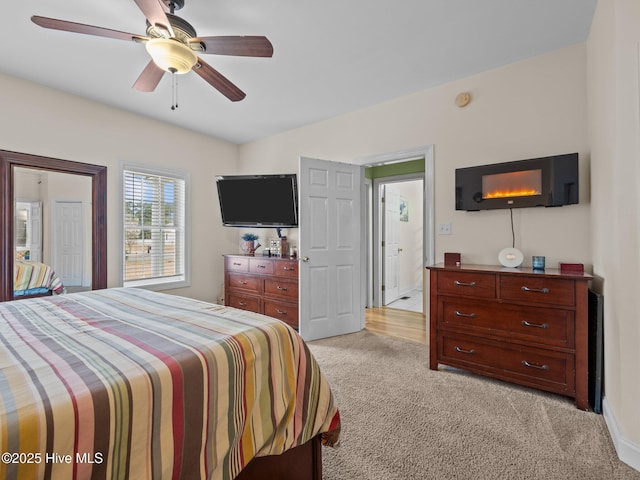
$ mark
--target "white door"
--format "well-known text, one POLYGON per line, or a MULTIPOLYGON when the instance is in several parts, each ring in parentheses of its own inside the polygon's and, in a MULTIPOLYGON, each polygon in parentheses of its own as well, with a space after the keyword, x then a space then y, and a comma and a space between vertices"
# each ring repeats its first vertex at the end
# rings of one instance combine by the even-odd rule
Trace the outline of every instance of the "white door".
POLYGON ((384 272, 384 282, 382 291, 383 295, 383 304, 387 305, 399 298, 399 258, 400 246, 399 241, 400 203, 400 194, 390 185, 384 185, 384 209, 383 207, 384 215, 383 219, 384 231, 383 250, 384 260, 383 266, 384 272))
POLYGON ((33 262, 42 262, 42 203, 39 201, 31 202, 29 219, 30 223, 30 257, 33 262))
POLYGON ((55 210, 53 216, 54 222, 52 230, 54 241, 53 246, 54 250, 52 255, 55 260, 53 268, 65 286, 82 286, 84 267, 84 226, 82 202, 64 201, 55 201, 54 206, 55 210))
POLYGON ((364 310, 362 286, 362 250, 360 229, 361 215, 361 166, 307 158, 300 158, 300 202, 299 240, 300 268, 300 306, 299 329, 301 335, 306 341, 360 331, 364 326, 364 310))

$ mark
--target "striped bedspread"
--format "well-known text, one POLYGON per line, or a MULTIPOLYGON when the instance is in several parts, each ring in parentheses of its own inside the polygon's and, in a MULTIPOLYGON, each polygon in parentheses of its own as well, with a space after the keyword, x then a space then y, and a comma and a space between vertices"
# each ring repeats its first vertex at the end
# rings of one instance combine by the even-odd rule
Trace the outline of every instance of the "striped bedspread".
POLYGON ((5 479, 233 479, 253 457, 279 453, 304 443, 319 433, 331 443, 339 433, 339 415, 328 383, 302 339, 284 323, 257 314, 175 296, 138 289, 118 288, 0 303, 0 478, 5 479))
POLYGON ((60 279, 49 265, 36 262, 21 260, 14 260, 14 295, 25 295, 37 293, 43 293, 50 290, 54 293, 62 293, 64 288, 60 279))

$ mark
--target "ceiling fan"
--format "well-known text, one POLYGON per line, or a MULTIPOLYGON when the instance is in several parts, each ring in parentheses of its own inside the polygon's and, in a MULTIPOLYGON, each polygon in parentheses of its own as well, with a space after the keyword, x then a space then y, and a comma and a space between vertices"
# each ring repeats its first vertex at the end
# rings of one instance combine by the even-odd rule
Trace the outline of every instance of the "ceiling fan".
POLYGON ((148 52, 152 58, 132 87, 143 92, 153 92, 165 73, 183 74, 192 70, 212 86, 232 101, 240 101, 247 95, 220 73, 201 59, 197 54, 210 54, 257 57, 271 57, 273 53, 273 46, 267 38, 262 36, 220 36, 198 37, 194 28, 185 20, 174 14, 175 10, 180 10, 184 5, 184 0, 134 0, 147 19, 146 35, 140 35, 84 24, 40 16, 32 16, 31 21, 44 28, 144 43, 148 52))

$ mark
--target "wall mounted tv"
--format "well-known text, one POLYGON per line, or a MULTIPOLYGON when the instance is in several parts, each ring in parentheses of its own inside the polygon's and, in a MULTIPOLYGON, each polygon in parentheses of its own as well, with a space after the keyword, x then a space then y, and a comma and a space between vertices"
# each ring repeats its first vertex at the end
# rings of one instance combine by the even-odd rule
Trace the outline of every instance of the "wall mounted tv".
POLYGON ((549 207, 578 204, 579 198, 578 153, 567 154, 457 169, 455 173, 455 200, 456 210, 472 211, 494 209, 532 207, 540 206, 549 207))
POLYGON ((216 176, 216 182, 223 225, 239 227, 298 227, 298 207, 296 174, 272 174, 270 175, 244 175, 216 176))

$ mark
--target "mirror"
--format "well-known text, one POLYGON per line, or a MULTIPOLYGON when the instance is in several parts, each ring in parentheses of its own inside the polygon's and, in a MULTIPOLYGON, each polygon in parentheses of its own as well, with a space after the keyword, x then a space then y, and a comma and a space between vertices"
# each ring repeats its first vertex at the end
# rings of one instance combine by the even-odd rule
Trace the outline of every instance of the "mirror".
POLYGON ((50 293, 48 287, 59 281, 61 291, 71 292, 91 289, 91 283, 91 179, 87 176, 20 167, 13 167, 14 211, 14 240, 16 279, 14 283, 14 295, 28 295, 50 293))
MULTIPOLYGON (((44 223, 36 218, 38 214, 37 209, 42 200, 33 198, 21 198, 23 193, 16 194, 16 176, 20 176, 24 169, 28 169, 28 173, 51 172, 84 176, 90 180, 90 203, 90 212, 86 215, 87 223, 91 225, 91 234, 84 251, 92 253, 86 262, 88 266, 84 273, 91 278, 90 284, 92 289, 107 288, 106 266, 106 167, 57 159, 0 150, 0 238, 0 269, 2 280, 0 291, 0 302, 21 297, 14 297, 13 289, 14 281, 14 262, 17 255, 26 255, 28 250, 30 260, 37 261, 40 254, 42 260, 47 260, 47 245, 38 244, 38 239, 43 239, 42 230, 38 231, 38 225, 46 225, 47 219, 44 223), (21 201, 19 208, 15 200, 21 201)), ((26 197, 35 197, 32 193, 26 197)))

